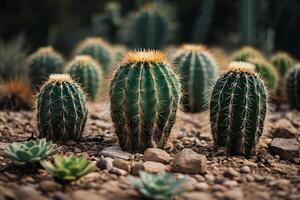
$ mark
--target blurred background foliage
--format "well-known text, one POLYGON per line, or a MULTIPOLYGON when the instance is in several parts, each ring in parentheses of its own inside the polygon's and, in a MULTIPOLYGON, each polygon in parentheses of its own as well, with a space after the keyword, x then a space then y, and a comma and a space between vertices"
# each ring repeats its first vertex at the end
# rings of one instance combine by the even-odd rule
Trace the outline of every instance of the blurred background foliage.
MULTIPOLYGON (((241 45, 253 45, 265 52, 267 55, 277 50, 284 50, 299 58, 300 56, 300 41, 299 37, 300 33, 300 1, 296 0, 186 0, 156 0, 155 2, 162 5, 167 5, 169 18, 172 20, 172 33, 171 43, 179 44, 189 42, 203 43, 211 45, 220 46, 229 51, 241 45)), ((121 0, 115 1, 92 0, 0 0, 0 38, 6 42, 21 35, 26 38, 26 44, 31 50, 35 50, 38 46, 52 45, 60 51, 68 55, 71 50, 78 41, 88 36, 101 36, 113 43, 126 43, 129 35, 124 30, 130 15, 141 7, 150 2, 145 0, 121 0)))

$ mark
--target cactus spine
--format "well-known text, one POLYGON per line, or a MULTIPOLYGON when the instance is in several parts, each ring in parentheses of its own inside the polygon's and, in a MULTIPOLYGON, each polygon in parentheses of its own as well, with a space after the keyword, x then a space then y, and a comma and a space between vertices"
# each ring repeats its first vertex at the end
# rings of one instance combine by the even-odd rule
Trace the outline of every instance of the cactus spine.
POLYGON ((90 56, 84 55, 79 55, 81 56, 76 56, 74 60, 70 62, 67 66, 67 73, 69 73, 73 79, 74 79, 84 88, 85 92, 87 92, 90 99, 94 101, 95 100, 96 100, 100 93, 103 82, 102 71, 100 66, 98 66, 98 63, 93 60, 90 56))
POLYGON ((275 91, 278 85, 279 77, 277 72, 273 65, 267 61, 263 59, 257 58, 252 58, 248 60, 248 61, 255 66, 255 70, 260 74, 261 78, 265 81, 266 85, 271 91, 275 91))
POLYGON ((86 39, 79 43, 75 49, 75 54, 78 55, 89 55, 99 63, 103 68, 104 74, 106 75, 109 73, 111 69, 110 69, 112 61, 112 56, 111 54, 109 45, 101 38, 96 37, 92 37, 86 39))
POLYGON ((255 72, 255 68, 252 64, 243 62, 234 62, 230 64, 230 69, 218 79, 212 93, 210 105, 210 118, 211 126, 214 142, 216 149, 224 149, 230 155, 240 155, 248 157, 254 153, 256 144, 257 144, 263 132, 267 106, 267 96, 265 87, 263 82, 255 72))
POLYGON ((202 111, 207 108, 207 105, 209 98, 208 92, 214 84, 217 76, 218 67, 214 59, 206 49, 206 47, 201 45, 184 45, 179 51, 177 55, 174 60, 179 69, 180 76, 182 77, 183 99, 183 105, 186 110, 192 112, 198 112, 202 111))
POLYGON ((69 75, 65 74, 52 74, 49 79, 42 87, 39 93, 38 93, 36 106, 37 110, 37 123, 40 134, 41 137, 45 137, 51 140, 63 140, 61 141, 73 140, 77 141, 81 138, 87 117, 86 97, 79 85, 72 80, 69 75))
POLYGON ((300 67, 298 64, 297 66, 289 71, 286 77, 286 85, 285 83, 286 89, 287 100, 291 108, 296 108, 294 109, 300 110, 300 67))
POLYGON ((42 85, 43 81, 45 81, 50 74, 55 73, 62 73, 63 69, 64 61, 61 55, 55 51, 54 51, 52 47, 40 47, 35 53, 31 55, 28 61, 29 79, 30 77, 32 89, 33 88, 37 88, 42 85))
POLYGON ((176 119, 176 114, 180 98, 180 84, 176 76, 165 59, 165 55, 157 51, 135 51, 127 53, 121 65, 116 72, 110 86, 111 116, 115 126, 120 145, 123 150, 135 152, 144 152, 145 149, 151 147, 158 147, 163 148, 169 136, 176 119))
POLYGON ((261 52, 254 48, 250 46, 245 46, 235 52, 234 53, 232 57, 232 60, 235 61, 241 61, 246 62, 249 60, 247 59, 254 58, 261 58, 263 59, 264 57, 261 52))

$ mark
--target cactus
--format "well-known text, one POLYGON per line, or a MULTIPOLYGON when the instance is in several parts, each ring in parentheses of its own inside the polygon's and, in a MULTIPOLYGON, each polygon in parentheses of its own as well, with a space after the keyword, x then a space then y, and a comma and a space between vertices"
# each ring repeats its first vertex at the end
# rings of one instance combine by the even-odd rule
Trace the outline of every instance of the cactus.
POLYGON ((275 91, 278 85, 279 77, 277 72, 273 65, 267 61, 263 59, 257 58, 252 58, 248 59, 248 62, 254 65, 255 67, 256 72, 258 72, 263 80, 265 81, 267 88, 271 90, 271 91, 275 91))
POLYGON ((256 4, 254 0, 241 0, 241 7, 240 12, 241 26, 242 44, 251 45, 252 45, 257 41, 255 41, 256 25, 256 4))
POLYGON ((259 140, 263 132, 265 119, 267 108, 267 96, 265 87, 263 82, 255 71, 255 66, 249 63, 241 62, 234 62, 229 65, 230 69, 218 79, 212 93, 210 105, 210 119, 213 138, 216 150, 225 150, 230 155, 239 155, 249 157, 255 152, 255 147, 259 140))
POLYGON ((292 68, 287 74, 286 78, 285 89, 286 94, 288 103, 289 103, 290 107, 295 109, 300 110, 300 65, 296 65, 296 67, 292 68))
POLYGON ((102 67, 105 75, 107 75, 110 71, 111 64, 112 60, 112 56, 111 54, 109 45, 102 38, 96 37, 92 37, 86 39, 79 43, 75 49, 75 54, 78 55, 89 55, 99 63, 102 67))
POLYGON ((241 61, 246 62, 249 60, 247 59, 254 58, 264 58, 264 57, 261 52, 254 48, 250 46, 245 46, 235 52, 234 53, 232 57, 232 60, 235 61, 241 61))
POLYGON ((101 68, 90 56, 84 55, 79 55, 67 65, 67 73, 69 73, 73 79, 77 81, 84 89, 87 93, 90 99, 94 101, 95 100, 96 100, 100 93, 103 82, 103 80, 101 68))
POLYGON ((30 56, 27 66, 29 71, 29 78, 31 82, 31 88, 36 89, 42 85, 42 84, 47 78, 50 74, 55 73, 62 73, 63 69, 64 61, 61 55, 55 51, 54 51, 52 47, 41 47, 34 53, 30 56))
POLYGON ((114 64, 116 64, 120 62, 125 54, 126 54, 128 50, 125 46, 121 45, 115 45, 112 47, 112 51, 114 56, 112 57, 114 57, 113 61, 114 59, 114 64))
POLYGON ((289 71, 294 65, 295 64, 293 58, 289 55, 286 53, 282 52, 278 52, 271 57, 271 61, 273 65, 274 65, 278 72, 281 76, 282 77, 284 77, 287 71, 289 71))
POLYGON ((116 72, 110 86, 111 116, 115 126, 120 145, 123 150, 134 152, 143 152, 147 148, 156 146, 157 147, 163 148, 170 134, 171 129, 175 122, 176 118, 176 114, 180 99, 180 84, 175 74, 166 61, 164 54, 158 51, 135 51, 127 53, 121 65, 116 72))
POLYGON ((214 84, 217 75, 218 67, 214 59, 206 49, 206 47, 201 45, 187 45, 182 46, 179 50, 177 55, 174 60, 179 69, 180 76, 182 77, 183 99, 183 105, 186 111, 195 112, 199 112, 204 110, 207 106, 208 99, 209 95, 207 93, 211 88, 214 84))
POLYGON ((86 98, 82 90, 78 84, 73 81, 69 75, 65 74, 52 74, 49 79, 42 87, 39 93, 38 93, 36 106, 37 110, 37 123, 40 134, 41 137, 45 137, 51 140, 61 140, 65 142, 67 140, 73 140, 77 141, 80 140, 85 124, 87 116, 86 98))

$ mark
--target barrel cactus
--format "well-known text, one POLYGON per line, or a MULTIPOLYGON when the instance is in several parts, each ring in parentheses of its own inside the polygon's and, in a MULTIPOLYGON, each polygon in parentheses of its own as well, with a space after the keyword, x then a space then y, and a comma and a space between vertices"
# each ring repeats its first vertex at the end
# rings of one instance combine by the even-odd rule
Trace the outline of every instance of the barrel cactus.
POLYGON ((254 58, 264 58, 264 57, 260 51, 250 46, 247 46, 243 47, 235 52, 234 53, 232 57, 232 60, 235 61, 243 61, 247 62, 249 60, 247 59, 254 58))
POLYGON ((62 56, 51 47, 41 47, 34 53, 29 57, 28 63, 27 65, 29 73, 29 80, 30 78, 32 88, 35 89, 41 86, 44 81, 47 80, 48 76, 53 73, 62 73, 63 71, 64 61, 62 56))
POLYGON ((86 98, 81 88, 69 75, 65 74, 52 74, 47 82, 41 87, 40 91, 37 96, 36 108, 37 110, 37 123, 38 129, 40 133, 40 137, 44 137, 51 140, 60 140, 64 142, 68 140, 80 141, 84 127, 86 122, 87 116, 86 98))
POLYGON ((285 86, 287 98, 288 104, 289 102, 290 107, 295 109, 300 110, 300 65, 297 65, 296 67, 292 69, 287 73, 285 86))
POLYGON ((278 85, 279 77, 277 72, 273 65, 267 61, 263 59, 259 58, 251 58, 247 60, 249 61, 248 62, 254 65, 255 67, 256 72, 258 72, 263 80, 264 80, 266 85, 270 91, 275 91, 278 85))
POLYGON ((127 54, 113 77, 110 87, 111 114, 119 141, 121 149, 132 152, 144 152, 145 148, 154 147, 163 148, 169 136, 176 119, 176 115, 181 95, 180 90, 180 84, 177 77, 166 60, 164 54, 158 51, 132 51, 127 54))
POLYGON ((102 38, 96 37, 92 37, 86 39, 79 43, 75 49, 75 54, 78 55, 89 55, 99 63, 103 68, 104 73, 105 75, 109 73, 111 65, 112 59, 111 51, 109 46, 107 42, 105 42, 102 38))
POLYGON ((198 112, 202 111, 207 108, 207 104, 209 99, 208 91, 210 91, 214 84, 217 76, 218 67, 215 60, 207 50, 205 46, 201 45, 187 45, 182 46, 175 57, 174 62, 178 67, 179 72, 182 79, 182 88, 184 94, 182 100, 183 105, 186 111, 194 112, 198 112))
POLYGON ((88 95, 91 100, 96 100, 100 93, 103 82, 102 71, 100 66, 98 66, 98 63, 93 60, 90 56, 86 55, 79 55, 67 65, 67 73, 83 87, 85 91, 88 95))
POLYGON ((263 82, 255 71, 255 66, 249 63, 241 62, 234 62, 229 65, 229 70, 218 79, 212 93, 210 104, 210 119, 213 138, 216 150, 225 150, 230 155, 239 155, 249 157, 255 152, 255 147, 259 140, 263 132, 265 119, 267 108, 267 98, 266 89, 263 82))

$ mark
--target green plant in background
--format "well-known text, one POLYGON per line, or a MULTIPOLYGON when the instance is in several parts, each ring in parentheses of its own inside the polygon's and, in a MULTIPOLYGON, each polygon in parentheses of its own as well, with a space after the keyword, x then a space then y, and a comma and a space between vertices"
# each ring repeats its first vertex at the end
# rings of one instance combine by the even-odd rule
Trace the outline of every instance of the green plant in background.
POLYGON ((288 54, 284 52, 278 52, 272 56, 271 59, 272 64, 274 65, 278 72, 281 76, 285 76, 286 73, 293 67, 294 67, 295 63, 292 57, 288 54))
POLYGON ((182 46, 179 50, 173 62, 178 66, 178 70, 181 78, 183 92, 184 94, 182 100, 183 105, 186 111, 194 112, 198 112, 202 111, 207 108, 207 104, 210 96, 208 92, 214 84, 218 73, 218 68, 217 64, 215 60, 207 50, 205 46, 201 45, 191 45, 187 44, 182 46))
POLYGON ((90 56, 86 55, 78 55, 80 56, 76 56, 74 60, 73 60, 68 64, 66 68, 66 72, 71 75, 71 77, 79 83, 87 93, 90 99, 94 101, 100 95, 103 83, 103 76, 101 68, 96 61, 93 60, 90 56))
POLYGON ((196 43, 201 43, 205 42, 207 34, 210 29, 211 21, 212 21, 215 3, 215 0, 204 0, 201 8, 201 12, 200 12, 198 17, 197 20, 193 37, 193 42, 196 43))
POLYGON ((47 80, 48 76, 53 73, 61 73, 63 72, 63 68, 64 62, 63 57, 58 53, 51 47, 41 47, 34 53, 30 56, 27 62, 27 67, 29 71, 29 78, 31 82, 31 86, 34 90, 35 89, 39 88, 45 80, 47 80))
POLYGON ((241 62, 234 62, 229 65, 229 70, 218 79, 212 93, 210 105, 210 120, 212 133, 216 150, 224 149, 229 155, 239 155, 249 157, 255 152, 255 148, 263 132, 265 119, 267 108, 267 98, 266 89, 263 82, 255 71, 255 66, 249 63, 241 62))
POLYGON ((240 10, 241 28, 242 44, 247 45, 253 45, 255 44, 256 24, 256 15, 255 11, 256 7, 255 8, 256 3, 255 0, 241 0, 240 2, 241 6, 240 4, 241 9, 240 10))
POLYGON ((52 176, 56 178, 57 181, 62 183, 66 183, 77 180, 91 172, 95 171, 96 167, 86 158, 82 156, 81 157, 77 157, 73 155, 69 156, 62 156, 57 155, 53 156, 54 161, 53 165, 51 162, 47 161, 42 161, 41 164, 52 176))
POLYGON ((56 152, 55 148, 55 144, 54 146, 51 141, 47 142, 45 138, 42 139, 32 140, 22 143, 14 143, 10 144, 4 152, 4 157, 5 157, 12 160, 18 165, 23 165, 27 163, 35 163, 47 158, 47 157, 52 155, 56 152))
POLYGON ((165 55, 158 51, 134 51, 128 53, 116 72, 111 82, 110 90, 111 115, 115 126, 120 145, 123 150, 135 152, 143 152, 147 148, 155 146, 163 148, 169 137, 171 129, 174 124, 176 119, 176 115, 181 95, 180 88, 180 84, 177 77, 165 59, 165 55))
POLYGON ((78 55, 89 55, 99 63, 102 67, 105 75, 109 73, 111 69, 112 59, 111 51, 108 43, 105 42, 102 38, 96 37, 92 37, 86 39, 79 43, 75 49, 75 54, 78 55))
POLYGON ((128 50, 126 47, 127 46, 119 45, 113 45, 112 47, 112 51, 114 56, 112 57, 114 57, 113 61, 114 59, 114 64, 115 64, 119 63, 126 54, 128 50))
POLYGON ((84 93, 81 88, 76 82, 72 80, 70 76, 66 74, 52 74, 49 79, 41 88, 37 96, 36 108, 37 110, 37 123, 39 132, 41 137, 45 137, 51 140, 61 140, 64 142, 68 140, 72 140, 79 141, 82 135, 86 121, 88 111, 86 105, 86 98, 84 93))
POLYGON ((173 175, 169 173, 159 174, 153 174, 141 171, 140 174, 140 179, 130 177, 130 181, 131 183, 143 196, 144 197, 148 199, 159 200, 168 200, 172 198, 174 196, 183 192, 184 192, 183 185, 185 181, 185 179, 183 179, 177 180, 173 175))
POLYGON ((245 46, 241 48, 233 53, 232 57, 232 61, 248 61, 248 59, 253 58, 264 58, 263 54, 258 50, 253 47, 249 46, 245 46))
POLYGON ((300 65, 296 65, 294 68, 290 69, 290 70, 287 74, 285 82, 285 91, 287 99, 288 102, 291 108, 295 109, 300 110, 300 65))
POLYGON ((96 29, 95 32, 98 33, 104 37, 108 40, 113 43, 116 43, 118 39, 118 33, 122 23, 121 12, 121 6, 119 2, 115 1, 109 1, 111 2, 107 2, 104 6, 104 11, 103 13, 99 15, 95 15, 92 19, 93 27, 96 29))
POLYGON ((256 72, 258 72, 263 80, 264 80, 267 87, 269 89, 272 91, 275 91, 276 87, 277 88, 279 80, 279 76, 276 70, 272 64, 265 60, 260 58, 251 58, 247 60, 249 61, 248 62, 254 65, 255 67, 256 72))

